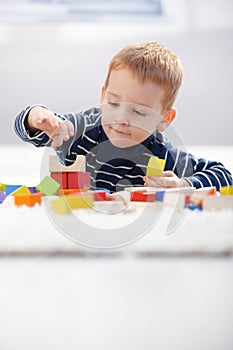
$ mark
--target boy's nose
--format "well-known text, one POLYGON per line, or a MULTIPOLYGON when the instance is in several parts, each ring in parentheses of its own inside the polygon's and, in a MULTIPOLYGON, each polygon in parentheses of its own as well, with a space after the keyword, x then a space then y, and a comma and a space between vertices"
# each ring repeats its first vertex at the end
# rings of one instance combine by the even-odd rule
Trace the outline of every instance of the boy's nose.
POLYGON ((116 112, 115 111, 114 120, 117 124, 118 123, 126 125, 129 125, 130 123, 129 113, 127 113, 127 108, 123 107, 125 106, 120 106, 116 112))

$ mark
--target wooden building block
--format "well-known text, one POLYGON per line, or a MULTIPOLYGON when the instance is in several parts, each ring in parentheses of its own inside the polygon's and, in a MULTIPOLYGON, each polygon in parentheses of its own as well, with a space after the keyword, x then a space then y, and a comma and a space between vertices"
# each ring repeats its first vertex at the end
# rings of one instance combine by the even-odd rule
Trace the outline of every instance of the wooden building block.
POLYGON ((155 202, 156 198, 156 193, 150 193, 146 191, 134 191, 132 192, 131 193, 131 201, 149 202, 155 202))
POLYGON ((80 192, 86 192, 89 190, 85 189, 87 190, 83 189, 59 189, 57 193, 58 196, 70 195, 80 192))
POLYGON ((31 186, 33 187, 28 187, 29 191, 32 193, 38 193, 37 189, 35 188, 37 187, 31 186))
POLYGON ((233 195, 233 186, 224 186, 220 189, 220 193, 223 195, 233 195))
POLYGON ((109 191, 103 190, 99 191, 101 190, 96 190, 98 191, 92 191, 93 197, 94 195, 94 200, 97 201, 99 201, 108 200, 110 195, 109 191))
POLYGON ((51 172, 50 176, 56 181, 60 184, 60 188, 63 189, 67 189, 68 177, 66 172, 51 172))
POLYGON ((51 208, 56 212, 61 215, 69 214, 71 213, 71 209, 67 202, 66 197, 60 197, 51 201, 51 208))
POLYGON ((191 203, 198 205, 201 205, 202 203, 203 198, 210 195, 217 195, 216 187, 205 187, 203 188, 195 189, 191 195, 191 203))
POLYGON ((86 168, 85 161, 85 156, 81 155, 79 155, 77 156, 75 161, 72 165, 68 166, 63 166, 56 155, 51 155, 49 158, 49 171, 52 172, 85 172, 86 168))
POLYGON ((6 185, 5 188, 5 192, 7 196, 11 194, 11 193, 15 191, 21 187, 23 186, 19 185, 6 185))
POLYGON ((45 176, 43 179, 36 187, 37 190, 47 196, 55 195, 59 189, 60 188, 60 184, 56 181, 50 177, 49 176, 45 176))
POLYGON ((92 208, 94 204, 94 198, 92 194, 85 193, 80 192, 80 194, 74 195, 65 196, 65 199, 68 205, 71 209, 90 208, 92 208))
POLYGON ((146 176, 162 176, 164 169, 165 165, 165 161, 166 160, 155 157, 150 157, 147 167, 146 176))
POLYGON ((5 192, 5 188, 6 184, 0 183, 0 191, 5 192))
POLYGON ((89 189, 90 187, 90 173, 88 172, 69 172, 68 174, 67 172, 68 180, 68 184, 67 188, 70 189, 89 189))
POLYGON ((0 203, 2 203, 6 197, 5 191, 4 193, 1 189, 0 191, 0 203))
POLYGON ((33 207, 36 203, 41 204, 42 193, 37 192, 39 193, 22 194, 18 194, 14 196, 14 201, 15 205, 19 206, 24 205, 26 205, 30 207, 33 207))
POLYGON ((203 204, 203 210, 210 211, 232 210, 233 210, 233 196, 229 196, 222 195, 218 196, 207 196, 203 198, 202 206, 203 204))
POLYGON ((25 186, 22 186, 18 188, 14 191, 9 194, 12 196, 23 194, 29 194, 31 193, 29 189, 25 186))

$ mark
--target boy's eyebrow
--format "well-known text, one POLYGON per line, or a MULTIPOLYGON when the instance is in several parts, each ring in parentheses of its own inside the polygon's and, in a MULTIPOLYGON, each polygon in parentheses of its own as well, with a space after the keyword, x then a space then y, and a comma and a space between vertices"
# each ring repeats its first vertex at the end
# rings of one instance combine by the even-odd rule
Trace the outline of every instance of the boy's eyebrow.
POLYGON ((112 96, 118 98, 120 98, 120 95, 114 94, 116 93, 108 92, 107 94, 108 96, 112 96))
MULTIPOLYGON (((107 93, 108 97, 111 96, 116 98, 119 99, 121 98, 121 96, 117 94, 112 92, 109 92, 107 93)), ((138 102, 133 104, 144 107, 151 109, 152 109, 152 107, 143 103, 138 102)))

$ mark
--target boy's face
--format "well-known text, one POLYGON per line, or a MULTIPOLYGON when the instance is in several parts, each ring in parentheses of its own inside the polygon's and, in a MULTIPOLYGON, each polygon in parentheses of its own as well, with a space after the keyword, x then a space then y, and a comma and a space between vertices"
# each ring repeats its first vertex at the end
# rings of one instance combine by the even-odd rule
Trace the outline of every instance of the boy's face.
POLYGON ((120 69, 118 70, 113 70, 110 75, 109 83, 106 89, 102 88, 101 102, 102 116, 102 124, 105 132, 112 144, 118 147, 128 147, 142 142, 154 132, 156 128, 162 132, 170 123, 166 122, 162 114, 162 103, 161 103, 163 91, 159 86, 151 82, 140 83, 128 69, 120 69))

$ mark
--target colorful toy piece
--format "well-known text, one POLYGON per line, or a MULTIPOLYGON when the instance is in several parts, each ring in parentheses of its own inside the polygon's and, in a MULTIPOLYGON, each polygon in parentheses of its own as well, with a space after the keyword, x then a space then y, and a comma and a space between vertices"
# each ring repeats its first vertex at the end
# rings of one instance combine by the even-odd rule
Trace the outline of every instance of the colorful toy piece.
POLYGON ((22 194, 29 194, 31 193, 29 189, 25 186, 22 186, 18 188, 14 191, 9 194, 12 196, 14 196, 22 194))
POLYGON ((67 189, 67 173, 65 172, 51 172, 51 177, 60 184, 60 188, 63 189, 67 189))
POLYGON ((51 204, 51 208, 56 212, 61 215, 69 214, 71 213, 71 209, 67 202, 66 198, 67 197, 63 196, 56 199, 52 200, 51 204))
POLYGON ((93 206, 94 198, 92 194, 91 195, 84 192, 77 195, 73 195, 65 196, 67 203, 71 209, 90 208, 94 207, 93 206))
POLYGON ((80 194, 74 195, 62 196, 56 199, 52 200, 51 205, 52 209, 57 212, 57 213, 62 215, 65 214, 69 214, 72 210, 79 209, 88 208, 92 208, 94 204, 94 199, 92 194, 87 194, 86 192, 82 193, 80 191, 80 194))
POLYGON ((4 193, 5 192, 7 196, 11 194, 11 193, 15 191, 21 187, 23 186, 20 185, 5 185, 5 189, 4 193))
POLYGON ((33 187, 28 187, 28 188, 31 193, 38 193, 38 190, 37 192, 36 187, 32 186, 33 187))
POLYGON ((80 192, 86 192, 89 190, 81 189, 59 189, 57 193, 58 196, 63 196, 70 195, 80 192))
POLYGON ((25 205, 30 206, 28 207, 33 207, 36 203, 41 204, 41 201, 42 193, 37 192, 39 193, 22 194, 18 194, 14 196, 14 204, 18 206, 25 205))
POLYGON ((155 157, 150 157, 147 167, 146 176, 162 176, 165 165, 165 161, 166 160, 155 157))
POLYGON ((58 157, 55 155, 51 155, 49 158, 49 170, 51 173, 54 172, 85 172, 85 156, 79 155, 77 156, 75 161, 72 165, 68 166, 63 166, 59 161, 58 157))
POLYGON ((149 202, 155 202, 156 198, 156 193, 150 193, 146 191, 134 191, 132 192, 131 193, 131 201, 149 202))
POLYGON ((45 176, 43 179, 36 187, 37 190, 47 196, 55 195, 59 189, 60 188, 60 184, 56 181, 50 177, 49 176, 45 176))
POLYGON ((0 203, 2 203, 6 197, 6 194, 2 191, 0 189, 0 203))
POLYGON ((233 195, 233 186, 225 186, 220 189, 220 193, 223 195, 233 195))
POLYGON ((110 193, 109 191, 105 190, 98 190, 90 192, 93 194, 95 202, 96 201, 105 201, 109 199, 110 193))
POLYGON ((67 174, 68 184, 67 188, 70 189, 89 189, 90 187, 90 173, 88 172, 68 172, 67 174))

